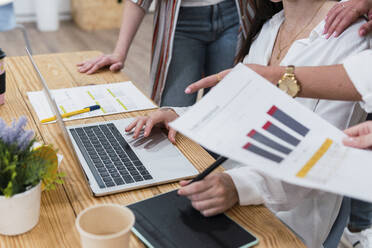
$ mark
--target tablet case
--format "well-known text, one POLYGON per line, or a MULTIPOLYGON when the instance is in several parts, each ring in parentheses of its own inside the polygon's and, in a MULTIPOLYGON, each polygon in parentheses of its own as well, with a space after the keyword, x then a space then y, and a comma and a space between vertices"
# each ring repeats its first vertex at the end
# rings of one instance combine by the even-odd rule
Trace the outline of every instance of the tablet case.
POLYGON ((205 217, 193 208, 188 198, 177 195, 177 191, 173 191, 127 206, 134 212, 136 220, 132 231, 137 236, 149 247, 170 248, 181 247, 179 248, 201 247, 212 248, 224 247, 229 248, 246 247, 250 247, 258 243, 258 239, 251 234, 224 214, 222 214, 212 217, 205 217))

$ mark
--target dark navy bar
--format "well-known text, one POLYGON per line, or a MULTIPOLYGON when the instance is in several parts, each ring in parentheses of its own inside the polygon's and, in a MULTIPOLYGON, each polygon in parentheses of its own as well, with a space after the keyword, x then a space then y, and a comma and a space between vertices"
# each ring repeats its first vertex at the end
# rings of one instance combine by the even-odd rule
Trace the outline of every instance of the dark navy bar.
POLYGON ((260 156, 273 161, 279 163, 283 160, 283 158, 265 150, 258 147, 250 143, 247 143, 243 148, 247 150, 260 156))
POLYGON ((290 144, 294 146, 297 146, 300 142, 300 140, 299 140, 290 134, 283 130, 277 126, 268 121, 263 127, 263 129, 275 136, 290 144))
POLYGON ((252 130, 248 135, 248 136, 257 141, 273 149, 283 153, 286 154, 292 153, 291 152, 292 150, 280 144, 273 140, 258 132, 254 130, 252 130))
POLYGON ((284 112, 275 106, 272 106, 270 110, 267 113, 280 122, 299 134, 303 136, 307 136, 306 135, 309 131, 309 129, 300 123, 284 112))

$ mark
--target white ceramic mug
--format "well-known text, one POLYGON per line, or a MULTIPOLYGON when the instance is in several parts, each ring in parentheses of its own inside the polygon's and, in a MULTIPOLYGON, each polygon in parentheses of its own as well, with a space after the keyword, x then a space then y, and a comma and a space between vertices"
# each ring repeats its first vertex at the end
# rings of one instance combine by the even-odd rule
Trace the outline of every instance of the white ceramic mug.
POLYGON ((135 221, 135 217, 133 213, 129 208, 115 204, 104 204, 100 205, 96 205, 83 210, 78 216, 75 223, 81 239, 81 244, 83 248, 124 248, 129 247, 129 243, 130 231, 133 226, 135 221))

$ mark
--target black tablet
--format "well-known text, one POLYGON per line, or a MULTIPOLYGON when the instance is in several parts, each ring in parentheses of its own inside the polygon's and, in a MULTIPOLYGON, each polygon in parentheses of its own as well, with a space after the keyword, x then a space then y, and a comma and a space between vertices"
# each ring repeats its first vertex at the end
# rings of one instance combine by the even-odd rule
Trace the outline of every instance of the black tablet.
POLYGON ((228 217, 224 214, 211 217, 205 217, 193 208, 190 202, 186 197, 178 196, 177 191, 173 191, 127 206, 134 212, 136 220, 132 232, 149 247, 169 248, 182 247, 188 248, 193 247, 228 248, 249 247, 256 245, 258 243, 258 239, 228 217))

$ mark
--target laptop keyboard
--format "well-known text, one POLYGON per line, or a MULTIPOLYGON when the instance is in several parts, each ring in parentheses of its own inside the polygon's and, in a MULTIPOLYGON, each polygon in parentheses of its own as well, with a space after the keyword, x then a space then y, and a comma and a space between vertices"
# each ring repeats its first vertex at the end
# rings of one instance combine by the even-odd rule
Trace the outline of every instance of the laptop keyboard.
POLYGON ((79 148, 82 153, 100 188, 112 187, 127 184, 154 179, 133 151, 113 123, 92 126, 70 129, 72 135, 79 148))

